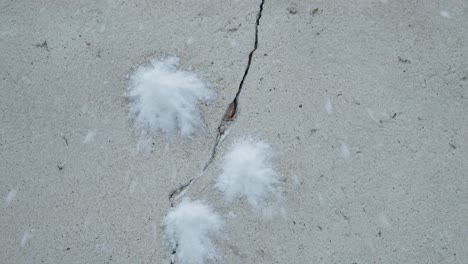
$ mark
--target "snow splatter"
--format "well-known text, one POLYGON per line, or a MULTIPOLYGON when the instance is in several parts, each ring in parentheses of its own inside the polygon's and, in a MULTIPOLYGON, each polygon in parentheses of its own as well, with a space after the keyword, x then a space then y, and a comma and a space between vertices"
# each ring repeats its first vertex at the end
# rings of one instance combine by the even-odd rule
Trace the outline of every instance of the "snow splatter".
POLYGON ((178 57, 169 57, 161 60, 152 60, 150 66, 140 66, 130 78, 127 96, 129 99, 129 116, 134 123, 134 127, 135 131, 143 141, 143 145, 151 145, 152 141, 147 139, 159 132, 165 133, 168 136, 172 136, 179 132, 184 138, 194 134, 202 128, 203 122, 197 106, 200 103, 208 103, 214 99, 215 93, 209 89, 206 83, 194 73, 177 69, 179 62, 178 57))
POLYGON ((325 109, 328 114, 332 114, 333 112, 333 107, 331 102, 328 98, 327 101, 325 105, 325 109))
POLYGON ((347 159, 350 157, 350 152, 348 146, 343 142, 341 142, 341 145, 340 150, 342 158, 347 159))
POLYGON ((222 173, 218 178, 215 187, 223 193, 226 200, 231 203, 234 198, 246 198, 250 205, 254 208, 265 210, 271 205, 274 197, 278 201, 281 197, 281 190, 279 180, 280 176, 273 168, 271 163, 272 155, 271 147, 266 143, 262 141, 255 141, 249 138, 240 140, 232 145, 229 152, 225 155, 222 164, 222 173))
POLYGON ((442 10, 441 12, 440 10, 440 16, 444 18, 450 19, 451 18, 451 14, 447 11, 446 10, 442 10))
POLYGON ((210 237, 219 233, 223 227, 223 221, 217 213, 209 206, 199 201, 192 201, 186 198, 175 208, 170 211, 164 220, 163 224, 165 228, 165 237, 170 246, 172 251, 176 251, 177 263, 186 264, 202 264, 207 260, 213 260, 218 258, 217 254, 210 237))
POLYGON ((93 141, 96 135, 96 131, 94 130, 88 130, 88 131, 83 142, 84 143, 86 144, 89 143, 93 141))
POLYGON ((13 189, 11 189, 8 193, 5 200, 6 200, 7 205, 10 205, 11 203, 15 198, 17 194, 17 190, 13 189))

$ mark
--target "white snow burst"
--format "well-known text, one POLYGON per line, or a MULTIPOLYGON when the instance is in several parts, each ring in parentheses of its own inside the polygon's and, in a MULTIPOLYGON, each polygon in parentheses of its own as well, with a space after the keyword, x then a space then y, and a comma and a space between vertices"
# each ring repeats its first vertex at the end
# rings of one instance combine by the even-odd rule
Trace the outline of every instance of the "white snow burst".
POLYGON ((252 139, 243 139, 233 144, 230 150, 224 157, 222 168, 223 172, 218 178, 215 187, 224 193, 225 199, 230 202, 235 198, 246 198, 252 207, 265 210, 275 201, 271 198, 278 200, 281 196, 281 190, 279 180, 280 176, 273 168, 271 163, 272 155, 271 147, 266 143, 262 141, 255 141, 252 139))
POLYGON ((217 258, 217 254, 209 236, 218 234, 223 227, 223 222, 219 215, 209 206, 199 201, 192 201, 188 199, 184 199, 178 206, 170 211, 164 220, 165 233, 165 237, 172 250, 175 250, 178 263, 185 264, 203 264, 207 260, 212 260, 217 258))
POLYGON ((202 126, 203 122, 197 106, 200 103, 206 103, 211 101, 215 97, 215 93, 208 88, 207 84, 194 73, 176 69, 180 60, 176 57, 170 57, 160 60, 152 60, 150 66, 140 66, 130 78, 127 95, 129 99, 129 117, 133 120, 135 131, 143 138, 149 138, 158 132, 162 132, 169 136, 173 135, 179 132, 182 136, 186 137, 196 133, 202 126))

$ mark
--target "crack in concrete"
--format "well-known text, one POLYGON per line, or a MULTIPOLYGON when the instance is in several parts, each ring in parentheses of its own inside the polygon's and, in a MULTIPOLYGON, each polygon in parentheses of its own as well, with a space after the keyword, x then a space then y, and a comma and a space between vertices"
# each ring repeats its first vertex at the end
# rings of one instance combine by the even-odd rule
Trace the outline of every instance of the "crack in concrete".
MULTIPOLYGON (((185 193, 195 181, 202 177, 208 168, 212 163, 216 155, 218 147, 221 142, 226 134, 225 134, 229 127, 235 119, 237 117, 239 101, 239 97, 241 93, 246 79, 250 70, 254 54, 258 47, 258 28, 260 24, 260 20, 262 16, 263 6, 266 0, 261 0, 259 7, 259 10, 257 14, 255 28, 255 34, 254 47, 250 52, 248 56, 248 61, 242 78, 239 84, 238 89, 235 96, 233 100, 229 105, 217 129, 218 131, 212 151, 210 158, 203 168, 201 174, 191 179, 185 183, 181 185, 176 189, 172 191, 169 195, 170 206, 174 208, 174 203, 177 199, 185 194, 185 193)), ((175 264, 175 256, 177 252, 177 246, 172 249, 171 260, 170 264, 175 264)))

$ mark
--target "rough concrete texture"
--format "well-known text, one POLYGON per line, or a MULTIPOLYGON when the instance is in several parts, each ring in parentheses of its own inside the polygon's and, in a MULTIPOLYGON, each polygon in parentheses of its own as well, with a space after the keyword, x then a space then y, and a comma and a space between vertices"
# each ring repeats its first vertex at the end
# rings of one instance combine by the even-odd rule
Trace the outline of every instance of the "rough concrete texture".
MULTIPOLYGON (((214 242, 223 258, 219 263, 468 263, 468 140, 468 3, 464 1, 296 1, 265 0, 258 30, 258 44, 239 99, 236 117, 204 176, 192 184, 183 197, 206 200, 225 218, 225 235, 214 242), (235 140, 249 135, 269 142, 276 151, 275 167, 283 178, 284 212, 267 219, 242 200, 228 205, 213 187, 222 155, 235 140)), ((78 1, 74 2, 2 1, 0 5, 0 113, 0 191, 6 199, 0 207, 0 258, 2 263, 169 263, 170 251, 163 244, 160 224, 170 207, 169 193, 201 172, 211 155, 222 117, 237 92, 253 47, 260 1, 165 1, 78 1), (216 103, 201 108, 207 125, 206 135, 187 140, 158 138, 153 153, 145 156, 136 152, 137 139, 127 118, 125 93, 128 75, 139 65, 168 54, 180 56, 182 67, 192 70, 210 82, 219 95, 216 103)))

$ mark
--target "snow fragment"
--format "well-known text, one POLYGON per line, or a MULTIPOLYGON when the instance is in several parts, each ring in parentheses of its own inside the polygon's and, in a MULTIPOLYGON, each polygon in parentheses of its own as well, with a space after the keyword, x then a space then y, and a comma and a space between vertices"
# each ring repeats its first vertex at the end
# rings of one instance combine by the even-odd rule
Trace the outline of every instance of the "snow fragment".
MULTIPOLYGON (((152 60, 150 66, 140 66, 130 78, 127 94, 129 101, 129 117, 134 123, 134 127, 135 131, 143 140, 153 136, 158 132, 163 132, 168 136, 172 136, 179 132, 183 137, 187 137, 196 133, 202 126, 203 122, 197 106, 200 103, 208 103, 214 99, 215 94, 200 77, 191 72, 177 69, 179 62, 178 57, 169 57, 161 60, 152 60)), ((148 147, 148 142, 144 142, 143 146, 148 147)))
POLYGON ((81 109, 81 112, 85 114, 89 113, 89 109, 87 104, 84 104, 81 109))
MULTIPOLYGON (((33 236, 30 232, 30 231, 25 231, 23 234, 21 241, 21 247, 24 247, 26 244, 33 236)), ((34 230, 30 230, 32 231, 34 230)))
POLYGON ((322 192, 318 192, 317 194, 317 198, 319 201, 320 205, 324 205, 324 199, 321 193, 322 192))
POLYGON ((245 198, 253 208, 259 208, 267 212, 273 198, 279 199, 281 196, 281 190, 279 181, 280 175, 272 168, 272 154, 271 147, 266 143, 262 141, 257 141, 249 138, 237 141, 231 146, 229 151, 224 157, 222 164, 222 173, 218 177, 215 187, 223 193, 226 200, 231 203, 234 198, 245 198))
POLYGON ((328 98, 327 101, 325 105, 325 109, 328 114, 332 114, 333 112, 333 107, 331 102, 328 98))
POLYGON ((366 108, 366 110, 370 118, 375 122, 379 124, 381 124, 385 121, 387 121, 391 119, 390 115, 385 112, 375 111, 369 108, 366 108))
POLYGON ((350 156, 350 152, 348 146, 343 142, 341 142, 341 148, 340 146, 341 155, 344 159, 348 159, 350 156))
POLYGON ((7 205, 10 205, 12 201, 13 201, 16 196, 17 192, 17 190, 13 189, 11 189, 8 193, 6 197, 6 201, 7 205))
POLYGON ((228 213, 228 217, 233 218, 237 217, 237 216, 233 211, 229 211, 228 213))
POLYGON ((391 228, 391 225, 386 215, 382 212, 379 215, 379 221, 383 227, 387 228, 391 228))
POLYGON ((441 12, 440 10, 440 16, 445 18, 449 19, 451 18, 451 14, 447 11, 446 10, 442 10, 441 12))
POLYGON ((129 193, 132 194, 133 194, 137 185, 137 180, 136 179, 132 180, 132 181, 129 187, 129 193))
POLYGON ((96 131, 94 130, 88 130, 88 131, 83 142, 84 143, 86 144, 89 143, 94 140, 96 133, 96 131))
POLYGON ((158 224, 154 223, 152 223, 152 237, 154 241, 157 241, 158 235, 158 224))
POLYGON ((210 237, 219 233, 223 227, 223 222, 219 215, 209 206, 200 201, 192 201, 186 198, 176 207, 171 210, 165 218, 163 223, 165 230, 165 239, 169 244, 172 251, 176 251, 177 262, 183 264, 203 264, 207 260, 213 260, 218 257, 210 237))

